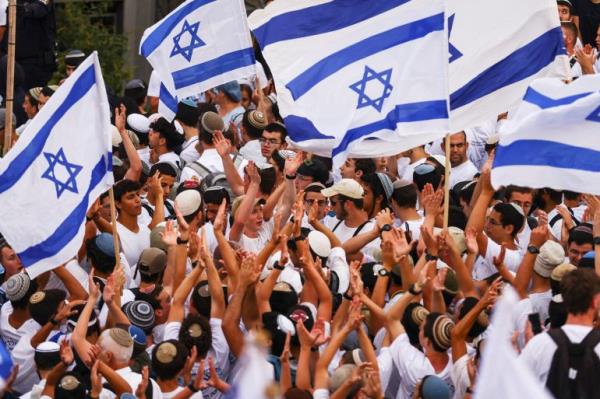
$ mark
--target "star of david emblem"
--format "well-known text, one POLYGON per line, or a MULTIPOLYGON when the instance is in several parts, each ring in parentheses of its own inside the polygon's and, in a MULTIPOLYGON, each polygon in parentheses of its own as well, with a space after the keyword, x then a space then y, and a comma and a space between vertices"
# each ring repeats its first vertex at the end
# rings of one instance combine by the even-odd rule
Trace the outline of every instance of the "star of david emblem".
MULTIPOLYGON (((464 55, 449 41, 449 51, 450 55, 449 62, 451 63, 462 57, 464 55)), ((448 18, 448 38, 450 41, 450 38, 453 27, 455 15, 455 13, 448 18)))
POLYGON ((594 122, 600 122, 600 106, 594 110, 586 119, 587 120, 594 122))
POLYGON ((171 58, 179 54, 180 54, 189 62, 191 61, 192 55, 195 49, 203 46, 206 44, 198 35, 200 21, 193 24, 191 24, 185 19, 181 32, 173 37, 174 45, 170 56, 171 58), (182 45, 182 43, 187 43, 187 45, 182 45), (189 42, 185 40, 189 38, 189 42))
POLYGON ((57 198, 60 198, 64 191, 67 190, 78 194, 76 179, 75 178, 84 167, 68 162, 62 148, 55 154, 44 152, 44 155, 49 164, 48 168, 41 177, 49 180, 55 184, 57 198))
POLYGON ((357 109, 365 107, 372 106, 379 112, 381 112, 383 106, 384 100, 390 96, 394 87, 390 84, 392 72, 392 68, 378 73, 369 67, 365 66, 364 74, 361 80, 351 85, 350 88, 359 95, 357 109))

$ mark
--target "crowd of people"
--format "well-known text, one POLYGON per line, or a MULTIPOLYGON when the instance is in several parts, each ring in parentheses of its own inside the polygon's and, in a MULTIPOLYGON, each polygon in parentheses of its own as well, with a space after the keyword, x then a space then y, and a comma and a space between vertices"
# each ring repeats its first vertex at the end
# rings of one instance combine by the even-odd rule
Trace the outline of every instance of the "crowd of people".
MULTIPOLYGON (((1 286, 0 335, 15 365, 3 397, 91 399, 135 396, 144 399, 254 397, 244 390, 256 386, 264 398, 468 398, 477 390, 479 370, 496 303, 503 290, 514 289, 520 300, 513 312, 512 345, 531 372, 556 398, 599 397, 595 375, 600 371, 600 333, 596 326, 600 304, 600 262, 594 251, 600 247, 600 198, 582 193, 513 186, 493 188, 490 176, 500 127, 507 114, 475 128, 449 135, 449 177, 446 181, 445 138, 383 159, 347 159, 341 168, 333 168, 331 159, 296 150, 286 140, 288 132, 279 113, 274 88, 259 89, 252 80, 227 83, 179 103, 174 123, 159 115, 156 82, 129 81, 122 97, 111 96, 115 214, 107 191, 87 211, 84 240, 74 259, 32 279, 9 243, 0 239, 1 286), (445 188, 449 188, 448 228, 444 228, 445 188)), ((599 2, 593 0, 557 1, 573 77, 600 72, 599 2)), ((26 116, 14 133, 17 139, 59 86, 27 87, 21 107, 26 116)), ((87 56, 75 49, 65 59, 68 77, 87 56)))

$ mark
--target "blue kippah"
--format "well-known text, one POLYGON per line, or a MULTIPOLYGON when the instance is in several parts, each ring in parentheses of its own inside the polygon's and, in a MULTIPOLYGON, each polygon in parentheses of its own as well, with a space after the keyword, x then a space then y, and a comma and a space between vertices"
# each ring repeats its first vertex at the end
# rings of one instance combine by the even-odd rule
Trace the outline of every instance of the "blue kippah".
POLYGON ((147 339, 146 335, 142 329, 134 325, 130 325, 129 330, 128 330, 135 343, 142 345, 146 345, 146 341, 147 339))
POLYGON ((436 168, 432 165, 427 163, 422 163, 424 164, 419 165, 414 169, 414 173, 418 174, 419 175, 424 175, 430 173, 432 173, 435 169, 436 168))
POLYGON ((95 237, 95 243, 99 250, 105 254, 105 255, 114 257, 115 248, 114 245, 113 236, 108 233, 102 233, 95 237))

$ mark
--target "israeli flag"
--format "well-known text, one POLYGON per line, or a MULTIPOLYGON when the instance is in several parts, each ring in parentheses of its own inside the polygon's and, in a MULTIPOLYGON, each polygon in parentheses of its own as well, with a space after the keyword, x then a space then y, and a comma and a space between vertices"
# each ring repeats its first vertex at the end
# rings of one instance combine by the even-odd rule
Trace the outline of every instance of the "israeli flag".
POLYGON ((492 182, 495 188, 512 184, 534 188, 548 187, 558 190, 567 190, 600 195, 600 75, 585 75, 570 84, 566 84, 558 78, 546 78, 537 80, 529 87, 519 108, 512 119, 508 120, 501 130, 501 137, 494 161, 492 172, 492 182))
POLYGON ((365 157, 391 155, 438 138, 448 131, 447 33, 445 29, 444 0, 397 0, 375 1, 353 0, 308 0, 300 2, 293 0, 277 0, 262 10, 255 11, 249 18, 250 27, 274 76, 280 113, 284 118, 292 143, 301 149, 325 156, 333 156, 336 165, 342 163, 347 155, 365 157))
POLYGON ((555 0, 515 0, 493 1, 448 0, 448 8, 450 103, 450 120, 452 132, 456 132, 479 125, 494 118, 518 105, 530 82, 539 77, 552 76, 567 77, 568 71, 563 39, 555 0))
POLYGON ((170 112, 175 115, 178 99, 193 96, 224 83, 256 74, 254 53, 247 23, 244 4, 242 0, 187 0, 163 19, 145 31, 140 44, 140 54, 147 59, 161 79, 160 99, 166 113, 170 112))
POLYGON ((110 112, 104 83, 96 51, 94 51, 59 88, 26 128, 15 145, 0 162, 0 231, 18 255, 32 278, 62 264, 75 256, 83 241, 86 212, 99 195, 109 189, 113 185, 110 112))

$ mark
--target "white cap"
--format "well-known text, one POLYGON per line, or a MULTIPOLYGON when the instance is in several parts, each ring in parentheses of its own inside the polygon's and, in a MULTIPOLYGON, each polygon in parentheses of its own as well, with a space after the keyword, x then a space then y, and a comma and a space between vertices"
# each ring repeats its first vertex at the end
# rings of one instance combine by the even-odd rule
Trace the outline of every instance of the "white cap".
POLYGON ((117 127, 111 124, 110 126, 111 132, 111 136, 112 146, 115 147, 119 146, 122 142, 122 138, 117 127))
POLYGON ((446 158, 444 155, 436 154, 437 155, 432 155, 433 158, 443 166, 441 167, 445 167, 446 163, 446 158))
POLYGON ((202 203, 202 199, 200 193, 196 190, 186 190, 177 195, 175 199, 175 203, 183 216, 187 216, 192 214, 197 211, 200 207, 202 203))
POLYGON ((318 256, 326 258, 330 255, 331 251, 331 244, 327 236, 323 233, 319 231, 311 231, 308 235, 308 240, 310 248, 315 252, 318 256))
POLYGON ((148 117, 149 123, 152 123, 163 117, 160 113, 154 113, 148 117))
POLYGON ((57 343, 49 341, 44 341, 37 345, 36 349, 34 350, 40 353, 47 353, 58 352, 60 351, 60 347, 57 343))
POLYGON ((150 122, 149 118, 148 118, 143 115, 139 114, 130 114, 127 118, 127 123, 131 128, 137 132, 142 133, 148 133, 150 129, 150 122))
POLYGON ((343 196, 355 199, 362 199, 364 194, 364 190, 360 184, 354 179, 348 179, 346 178, 341 180, 337 183, 332 186, 321 191, 321 193, 326 197, 332 197, 336 195, 343 195, 343 196))

